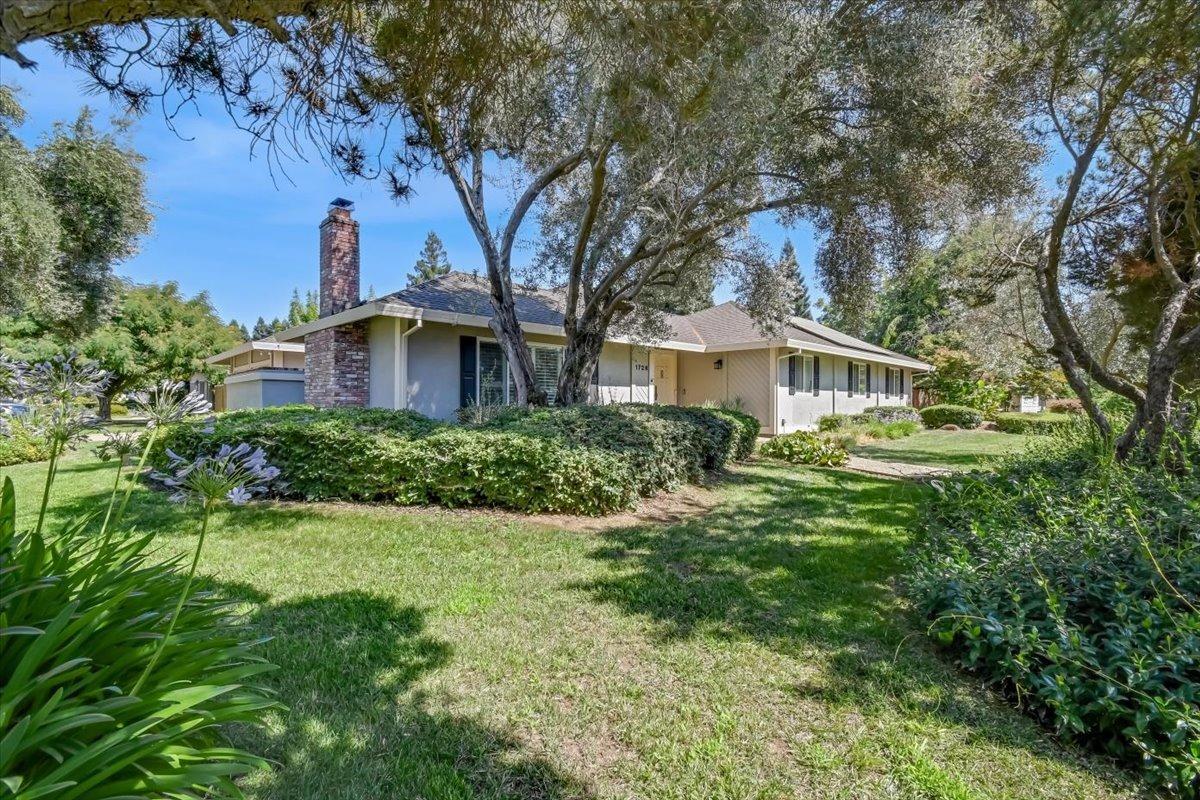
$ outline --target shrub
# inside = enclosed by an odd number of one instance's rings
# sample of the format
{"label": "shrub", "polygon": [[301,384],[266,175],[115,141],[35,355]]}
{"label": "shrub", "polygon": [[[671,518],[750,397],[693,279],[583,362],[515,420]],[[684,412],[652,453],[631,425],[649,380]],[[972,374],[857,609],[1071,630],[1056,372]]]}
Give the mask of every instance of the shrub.
{"label": "shrub", "polygon": [[838,413],[821,416],[818,421],[818,430],[822,432],[828,432],[835,431],[845,426],[849,421],[849,416],[845,414],[839,414]]}
{"label": "shrub", "polygon": [[1067,398],[1057,398],[1049,400],[1046,404],[1046,411],[1053,413],[1076,414],[1083,414],[1083,409],[1082,402],[1079,398],[1073,397]]}
{"label": "shrub", "polygon": [[983,675],[1066,738],[1088,744],[1143,769],[1150,781],[1188,798],[1200,791],[1200,547],[1200,473],[1178,475],[1114,463],[1106,447],[1095,442],[1072,445],[1067,437],[1055,437],[1008,461],[995,475],[976,473],[943,482],[911,547],[910,592],[933,622],[930,635],[954,652],[962,665]]}
{"label": "shrub", "polygon": [[48,459],[50,455],[50,442],[37,429],[35,424],[29,419],[24,417],[4,416],[0,421],[0,466],[5,466]]}
{"label": "shrub", "polygon": [[763,444],[759,451],[761,455],[795,464],[802,464],[826,466],[837,466],[845,463],[849,457],[846,449],[839,444],[819,437],[809,432],[799,431],[792,433],[774,437]]}
{"label": "shrub", "polygon": [[913,406],[877,406],[865,409],[861,415],[871,420],[885,423],[903,421],[918,423],[922,421],[920,414]]}
{"label": "shrub", "polygon": [[983,413],[976,409],[964,406],[943,404],[939,404],[922,408],[919,413],[925,426],[931,428],[939,428],[944,425],[951,424],[967,429],[977,428],[983,420]]}
{"label": "shrub", "polygon": [[995,421],[997,430],[1007,433],[1020,434],[1039,434],[1043,435],[1066,429],[1078,422],[1078,418],[1069,414],[1056,414],[1050,413],[1028,414],[1017,412],[1004,412],[996,415]]}
{"label": "shrub", "polygon": [[527,409],[506,407],[478,425],[460,426],[441,423],[412,412],[377,409],[316,409],[298,406],[221,414],[207,427],[199,421],[172,426],[163,436],[155,461],[161,463],[165,448],[189,456],[222,441],[238,441],[262,447],[290,482],[280,494],[308,499],[387,500],[408,504],[435,503],[451,506],[486,505],[531,512],[607,513],[631,506],[638,497],[700,479],[705,471],[722,468],[730,459],[745,457],[752,449],[758,430],[758,420],[735,411],[650,405],[618,405]]}

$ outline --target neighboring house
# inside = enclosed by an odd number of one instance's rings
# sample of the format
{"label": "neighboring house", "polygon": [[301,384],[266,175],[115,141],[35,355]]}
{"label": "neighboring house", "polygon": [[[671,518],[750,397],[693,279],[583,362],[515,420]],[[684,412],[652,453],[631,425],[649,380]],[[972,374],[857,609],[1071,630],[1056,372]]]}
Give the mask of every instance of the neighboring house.
{"label": "neighboring house", "polygon": [[[302,381],[304,401],[322,407],[346,405],[412,409],[434,418],[451,419],[463,405],[509,403],[515,394],[502,350],[488,326],[491,310],[487,280],[456,271],[365,303],[359,296],[359,227],[345,201],[335,201],[320,228],[320,319],[280,332],[267,341],[247,343],[208,360],[232,368],[224,389],[224,408],[258,407],[300,400],[296,384]],[[929,365],[845,335],[807,319],[793,318],[769,336],[762,333],[748,314],[732,302],[689,315],[667,317],[671,338],[650,345],[615,335],[605,343],[592,383],[594,403],[651,402],[685,405],[733,403],[759,418],[767,435],[814,428],[820,416],[831,413],[856,413],[869,406],[909,404],[913,374],[929,370]],[[564,344],[562,297],[553,291],[517,288],[517,313],[532,351],[538,384],[553,396]],[[277,385],[282,379],[290,387],[281,400]],[[303,350],[304,371],[298,374],[296,356]]]}

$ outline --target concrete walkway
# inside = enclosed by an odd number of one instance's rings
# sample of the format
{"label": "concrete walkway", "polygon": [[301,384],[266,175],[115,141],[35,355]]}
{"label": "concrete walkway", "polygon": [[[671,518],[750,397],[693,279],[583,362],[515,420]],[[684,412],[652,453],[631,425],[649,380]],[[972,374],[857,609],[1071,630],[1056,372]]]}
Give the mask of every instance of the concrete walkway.
{"label": "concrete walkway", "polygon": [[922,480],[949,475],[951,471],[943,468],[896,462],[888,462],[851,455],[843,468],[863,473],[885,477],[915,480]]}

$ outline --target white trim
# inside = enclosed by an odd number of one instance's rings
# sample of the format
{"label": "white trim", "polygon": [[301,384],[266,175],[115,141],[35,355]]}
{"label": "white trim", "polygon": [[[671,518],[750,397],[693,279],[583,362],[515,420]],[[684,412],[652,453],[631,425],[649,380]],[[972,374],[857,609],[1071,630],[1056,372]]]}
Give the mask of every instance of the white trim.
{"label": "white trim", "polygon": [[297,369],[271,368],[263,368],[247,372],[229,374],[223,381],[223,385],[245,382],[268,380],[277,381],[296,381],[303,382],[305,378],[304,371]]}
{"label": "white trim", "polygon": [[284,352],[303,353],[306,347],[302,344],[288,343],[261,340],[244,342],[215,355],[205,359],[206,364],[217,364],[244,354],[258,351],[265,352]]}

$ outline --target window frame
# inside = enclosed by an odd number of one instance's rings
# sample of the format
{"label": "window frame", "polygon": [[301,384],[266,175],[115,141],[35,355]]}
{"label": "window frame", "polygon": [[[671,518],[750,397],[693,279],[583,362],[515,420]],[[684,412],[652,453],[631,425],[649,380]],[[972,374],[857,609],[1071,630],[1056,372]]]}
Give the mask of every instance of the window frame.
{"label": "window frame", "polygon": [[801,360],[798,381],[797,392],[809,395],[814,394],[814,379],[815,373],[814,356],[810,355],[800,355]]}
{"label": "window frame", "polygon": [[[482,405],[483,390],[482,346],[486,343],[499,345],[498,338],[476,337],[476,371],[475,384],[477,401]],[[508,364],[507,355],[501,346],[501,356],[502,370],[506,378],[504,385],[504,397],[500,405],[511,405],[515,400],[514,390],[515,382]],[[551,350],[555,352],[557,365],[555,378],[561,371],[565,346],[546,343],[528,343],[528,347],[531,352],[538,349]]]}
{"label": "window frame", "polygon": [[847,387],[849,396],[858,396],[867,397],[869,394],[867,386],[867,362],[852,360],[853,386]]}
{"label": "window frame", "polygon": [[902,398],[904,393],[900,390],[902,386],[902,371],[900,367],[886,366],[885,381],[885,397],[889,398],[893,397]]}

